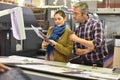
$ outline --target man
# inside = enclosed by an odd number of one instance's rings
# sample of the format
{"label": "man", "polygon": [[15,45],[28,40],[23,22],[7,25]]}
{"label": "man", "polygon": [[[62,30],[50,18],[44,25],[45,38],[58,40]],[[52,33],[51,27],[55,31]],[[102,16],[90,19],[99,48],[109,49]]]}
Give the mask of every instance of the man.
{"label": "man", "polygon": [[89,18],[88,13],[88,7],[87,3],[83,2],[80,2],[76,3],[73,7],[73,17],[75,22],[78,23],[79,23],[79,27],[76,30],[74,35],[73,33],[70,37],[71,40],[75,42],[76,42],[75,45],[75,54],[80,55],[79,60],[79,61],[73,63],[77,63],[85,65],[93,66],[95,64],[100,67],[104,66],[103,65],[103,60],[108,53],[107,47],[105,39],[104,31],[102,23],[97,19],[96,20],[91,18]]}

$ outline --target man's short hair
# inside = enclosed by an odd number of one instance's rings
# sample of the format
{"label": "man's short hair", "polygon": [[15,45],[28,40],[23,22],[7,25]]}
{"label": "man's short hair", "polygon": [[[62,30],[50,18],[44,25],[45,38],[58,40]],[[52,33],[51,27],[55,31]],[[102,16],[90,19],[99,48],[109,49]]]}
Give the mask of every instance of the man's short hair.
{"label": "man's short hair", "polygon": [[89,12],[88,5],[86,2],[78,2],[73,5],[74,8],[78,8],[79,7],[81,9],[82,13],[88,12],[87,13]]}

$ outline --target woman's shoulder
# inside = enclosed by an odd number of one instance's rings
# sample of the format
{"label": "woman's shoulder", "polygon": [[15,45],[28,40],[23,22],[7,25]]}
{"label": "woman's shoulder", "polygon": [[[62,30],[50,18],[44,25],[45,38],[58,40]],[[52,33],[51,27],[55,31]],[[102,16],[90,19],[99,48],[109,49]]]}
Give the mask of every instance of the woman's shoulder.
{"label": "woman's shoulder", "polygon": [[69,31],[73,31],[69,28],[71,27],[66,26],[66,30]]}
{"label": "woman's shoulder", "polygon": [[73,33],[73,32],[67,25],[66,29],[66,33],[67,32]]}
{"label": "woman's shoulder", "polygon": [[50,30],[50,33],[53,29],[53,26],[50,26],[48,29],[48,33]]}
{"label": "woman's shoulder", "polygon": [[53,29],[53,26],[50,26],[49,29]]}

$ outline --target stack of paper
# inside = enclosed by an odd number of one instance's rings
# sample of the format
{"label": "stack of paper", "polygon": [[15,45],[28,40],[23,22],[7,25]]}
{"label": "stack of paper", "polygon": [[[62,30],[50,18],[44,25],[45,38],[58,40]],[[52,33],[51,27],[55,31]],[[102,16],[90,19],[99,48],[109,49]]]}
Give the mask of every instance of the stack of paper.
{"label": "stack of paper", "polygon": [[25,63],[25,64],[29,63],[33,64],[42,63],[44,62],[44,60],[32,58],[25,57],[19,56],[17,56],[13,55],[15,56],[4,57],[0,57],[0,63],[12,63],[19,64],[23,63],[21,64]]}

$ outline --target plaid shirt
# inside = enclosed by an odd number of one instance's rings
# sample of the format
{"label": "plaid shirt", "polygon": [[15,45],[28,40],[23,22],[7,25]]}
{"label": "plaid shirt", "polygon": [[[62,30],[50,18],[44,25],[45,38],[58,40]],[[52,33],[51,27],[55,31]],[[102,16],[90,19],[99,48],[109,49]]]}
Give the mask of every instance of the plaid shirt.
{"label": "plaid shirt", "polygon": [[[95,62],[95,61],[103,59],[108,53],[107,47],[105,39],[104,30],[102,24],[99,20],[91,19],[89,18],[85,23],[78,25],[80,26],[76,29],[75,34],[81,38],[85,39],[86,40],[92,40],[95,47],[93,51],[87,54],[80,56],[83,57],[90,61]],[[85,46],[79,43],[77,43],[76,42],[75,47],[83,49],[87,48]]]}

